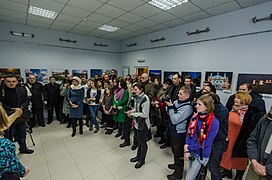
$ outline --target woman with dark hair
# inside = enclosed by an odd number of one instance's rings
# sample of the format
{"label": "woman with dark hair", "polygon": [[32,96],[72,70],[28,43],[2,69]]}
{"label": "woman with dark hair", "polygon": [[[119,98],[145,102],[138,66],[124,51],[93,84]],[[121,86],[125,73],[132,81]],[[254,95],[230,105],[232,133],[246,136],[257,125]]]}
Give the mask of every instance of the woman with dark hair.
{"label": "woman with dark hair", "polygon": [[186,139],[186,143],[184,147],[184,160],[189,160],[190,156],[190,166],[188,171],[186,175],[186,180],[194,180],[197,176],[201,168],[202,167],[206,166],[209,160],[210,155],[213,142],[214,139],[217,134],[219,127],[219,122],[214,115],[214,111],[215,107],[212,97],[206,95],[202,95],[197,101],[196,108],[197,112],[192,118],[190,122],[188,127]]}
{"label": "woman with dark hair", "polygon": [[117,78],[117,86],[114,92],[113,105],[112,111],[113,113],[113,119],[117,122],[118,126],[118,133],[114,136],[116,137],[120,137],[123,133],[123,123],[125,122],[126,116],[125,112],[127,108],[127,104],[129,99],[129,94],[125,80],[122,78]]}
{"label": "woman with dark hair", "polygon": [[140,168],[145,164],[145,160],[148,147],[147,144],[147,140],[148,130],[150,127],[149,113],[150,107],[150,101],[148,97],[144,92],[144,85],[140,83],[137,83],[133,85],[134,92],[136,96],[134,102],[134,109],[130,110],[127,112],[128,116],[132,117],[133,118],[133,122],[135,137],[137,141],[138,147],[137,153],[136,157],[130,159],[131,162],[138,162],[135,164],[135,168]]}

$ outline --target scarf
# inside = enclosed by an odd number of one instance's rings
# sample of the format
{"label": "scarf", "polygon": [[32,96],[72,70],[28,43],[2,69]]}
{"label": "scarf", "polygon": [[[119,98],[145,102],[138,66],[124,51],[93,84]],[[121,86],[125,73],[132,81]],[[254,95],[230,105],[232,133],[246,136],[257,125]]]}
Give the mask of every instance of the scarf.
{"label": "scarf", "polygon": [[125,90],[123,88],[119,89],[117,88],[114,93],[114,99],[117,103],[118,102],[123,98]]}
{"label": "scarf", "polygon": [[239,108],[238,112],[240,121],[243,122],[244,117],[247,110],[248,110],[248,106],[247,105],[243,105]]}
{"label": "scarf", "polygon": [[205,141],[207,138],[210,131],[211,125],[212,125],[212,121],[214,117],[214,113],[207,114],[197,113],[192,117],[192,118],[190,122],[188,127],[187,134],[192,138],[194,137],[197,130],[198,120],[200,117],[201,121],[203,121],[200,131],[198,133],[198,143],[201,148],[204,149],[204,145]]}
{"label": "scarf", "polygon": [[78,90],[82,88],[83,87],[79,84],[78,86],[74,86],[72,83],[71,88],[73,90]]}

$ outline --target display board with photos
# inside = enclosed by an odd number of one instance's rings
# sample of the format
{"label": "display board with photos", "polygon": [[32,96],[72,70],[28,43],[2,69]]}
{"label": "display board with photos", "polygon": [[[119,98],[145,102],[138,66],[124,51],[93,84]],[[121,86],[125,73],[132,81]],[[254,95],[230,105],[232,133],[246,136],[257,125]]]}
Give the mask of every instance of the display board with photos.
{"label": "display board with photos", "polygon": [[183,77],[189,76],[192,77],[193,84],[198,88],[200,88],[201,84],[201,72],[196,72],[182,71],[181,74],[182,78]]}
{"label": "display board with photos", "polygon": [[272,94],[272,74],[245,74],[239,73],[238,76],[237,84],[237,88],[242,83],[250,83],[252,86],[253,92],[265,94]]}
{"label": "display board with photos", "polygon": [[221,90],[230,92],[232,87],[231,86],[232,82],[233,72],[224,72],[210,71],[206,71],[205,77],[205,81],[209,81],[214,85],[217,90]]}
{"label": "display board with photos", "polygon": [[164,71],[164,81],[167,79],[171,79],[172,81],[173,76],[179,72],[175,71]]}
{"label": "display board with photos", "polygon": [[149,70],[149,77],[150,77],[152,82],[155,80],[153,79],[157,79],[155,78],[159,79],[160,82],[162,78],[162,70]]}
{"label": "display board with photos", "polygon": [[46,69],[25,69],[25,74],[27,79],[29,75],[32,74],[36,77],[36,81],[41,83],[44,84],[48,83],[49,81],[49,77],[48,70]]}

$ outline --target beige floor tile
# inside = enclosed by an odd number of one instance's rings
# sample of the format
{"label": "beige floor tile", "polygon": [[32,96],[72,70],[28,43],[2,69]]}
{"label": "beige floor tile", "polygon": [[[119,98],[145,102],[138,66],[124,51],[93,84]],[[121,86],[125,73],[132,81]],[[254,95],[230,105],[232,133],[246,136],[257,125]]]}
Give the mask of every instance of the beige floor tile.
{"label": "beige floor tile", "polygon": [[48,162],[48,166],[50,173],[51,176],[58,173],[71,167],[75,165],[75,164],[70,155],[65,155],[61,157],[52,161]]}
{"label": "beige floor tile", "polygon": [[31,170],[27,176],[22,179],[25,180],[40,180],[50,177],[50,176],[47,164],[43,164],[35,167],[31,167]]}
{"label": "beige floor tile", "polygon": [[63,171],[61,171],[61,172],[51,176],[51,179],[54,180],[82,180],[83,178],[78,169],[77,166],[73,166]]}
{"label": "beige floor tile", "polygon": [[103,154],[98,155],[99,159],[102,161],[105,166],[108,166],[114,163],[123,158],[123,156],[119,155],[121,154],[116,151],[117,150],[112,149]]}
{"label": "beige floor tile", "polygon": [[81,163],[77,164],[77,166],[81,174],[84,178],[101,170],[102,169],[106,168],[104,164],[102,163],[100,159],[96,157],[97,158],[92,158],[88,159],[85,161]]}
{"label": "beige floor tile", "polygon": [[108,167],[108,168],[112,174],[117,178],[115,179],[121,179],[127,176],[136,170],[134,167],[134,163],[128,162],[126,159],[122,158],[122,159],[116,162],[109,166]]}
{"label": "beige floor tile", "polygon": [[105,142],[98,143],[91,146],[90,147],[96,155],[99,155],[104,153],[112,149],[112,148],[109,144],[104,141]]}
{"label": "beige floor tile", "polygon": [[117,180],[110,172],[107,168],[104,168],[99,171],[83,179],[86,180]]}
{"label": "beige floor tile", "polygon": [[71,154],[72,158],[76,164],[83,162],[91,158],[96,157],[95,153],[88,147],[87,148],[81,149],[72,153]]}
{"label": "beige floor tile", "polygon": [[66,146],[69,152],[72,153],[82,149],[86,149],[89,148],[87,144],[83,141],[79,141],[79,142],[72,143],[70,144],[66,144]]}
{"label": "beige floor tile", "polygon": [[148,180],[142,173],[138,171],[134,171],[134,172],[127,176],[121,179],[124,180]]}
{"label": "beige floor tile", "polygon": [[138,170],[144,175],[144,176],[151,180],[156,180],[160,179],[164,176],[168,174],[168,170],[162,167],[154,161],[152,161],[142,166],[142,168]]}

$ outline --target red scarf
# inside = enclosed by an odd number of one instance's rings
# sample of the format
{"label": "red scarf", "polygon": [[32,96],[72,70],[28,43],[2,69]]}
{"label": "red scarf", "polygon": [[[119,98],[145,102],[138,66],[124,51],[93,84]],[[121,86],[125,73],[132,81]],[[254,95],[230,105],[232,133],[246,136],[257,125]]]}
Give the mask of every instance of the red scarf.
{"label": "red scarf", "polygon": [[212,123],[212,121],[214,117],[214,113],[210,113],[209,115],[205,114],[202,114],[196,113],[192,118],[189,124],[188,128],[187,133],[189,136],[189,137],[193,138],[197,130],[198,120],[199,117],[203,122],[200,130],[198,136],[198,143],[203,150],[204,146],[204,143],[208,136],[208,134],[210,130]]}

